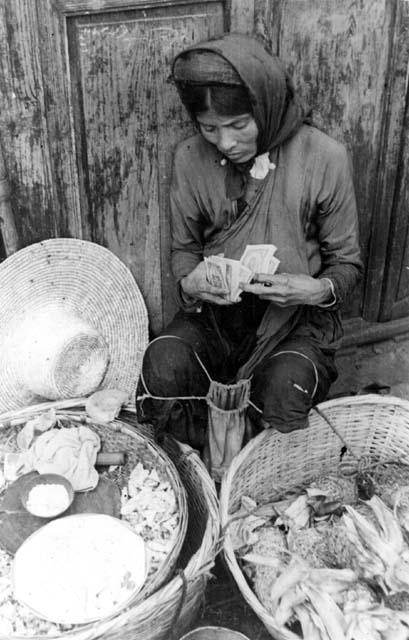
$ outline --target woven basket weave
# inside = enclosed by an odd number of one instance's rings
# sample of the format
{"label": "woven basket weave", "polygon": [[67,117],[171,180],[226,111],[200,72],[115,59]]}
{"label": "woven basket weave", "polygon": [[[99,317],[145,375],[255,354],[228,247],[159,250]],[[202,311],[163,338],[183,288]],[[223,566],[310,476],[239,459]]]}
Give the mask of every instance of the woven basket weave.
{"label": "woven basket weave", "polygon": [[[0,411],[15,410],[45,398],[55,399],[87,394],[87,377],[79,366],[99,363],[99,368],[90,367],[94,374],[93,382],[103,389],[119,389],[133,395],[137,383],[143,356],[148,340],[148,320],[146,306],[137,284],[129,269],[113,252],[95,243],[74,238],[51,238],[30,245],[16,252],[0,264],[0,396]],[[71,325],[74,318],[89,326],[85,333],[75,331],[72,336],[66,323]],[[52,319],[56,310],[65,327],[57,329],[55,317],[49,332],[42,333],[47,326],[47,310]],[[100,368],[106,359],[106,370],[101,382],[100,376],[105,372]],[[105,354],[102,342],[107,349]]]}
{"label": "woven basket weave", "polygon": [[[105,448],[113,450],[124,449],[128,451],[128,465],[134,466],[129,451],[135,450],[135,464],[138,452],[143,454],[143,464],[163,462],[168,470],[173,467],[177,475],[172,474],[172,483],[179,477],[181,484],[175,493],[187,518],[180,532],[178,547],[157,577],[157,582],[149,584],[149,595],[144,591],[145,598],[117,615],[89,625],[78,626],[74,630],[55,636],[12,636],[13,640],[42,640],[46,637],[52,640],[95,640],[102,637],[106,640],[175,640],[186,631],[196,616],[203,600],[204,592],[219,547],[220,537],[220,528],[217,497],[213,482],[197,454],[189,447],[179,444],[171,438],[164,440],[163,451],[150,440],[148,431],[136,427],[136,419],[133,412],[123,411],[119,419],[102,428],[109,433],[108,438],[104,435]],[[84,401],[78,400],[42,404],[0,416],[0,432],[4,441],[14,438],[13,431],[17,426],[37,413],[53,407],[66,417],[80,417],[88,423],[85,413],[77,409]],[[9,637],[0,636],[0,640],[12,640]],[[175,576],[169,580],[171,571]]]}
{"label": "woven basket weave", "polygon": [[358,459],[365,456],[374,461],[389,462],[394,461],[409,462],[409,402],[400,398],[372,395],[346,397],[321,403],[318,407],[334,426],[353,453],[346,451],[342,442],[323,417],[314,411],[309,414],[309,429],[286,434],[266,430],[249,442],[234,460],[222,483],[220,501],[221,523],[225,531],[223,550],[229,568],[243,596],[275,640],[299,640],[299,636],[277,624],[273,616],[269,614],[250,587],[241,570],[234,553],[229,532],[229,520],[240,505],[241,496],[249,496],[259,503],[278,500],[290,490],[308,483],[319,475],[335,471],[340,463],[356,469]]}
{"label": "woven basket weave", "polygon": [[[183,543],[186,532],[188,519],[186,493],[176,468],[165,452],[145,436],[131,428],[121,420],[115,420],[107,424],[100,424],[90,419],[84,411],[78,410],[57,410],[56,415],[59,423],[64,427],[73,427],[85,424],[98,435],[101,441],[101,452],[118,451],[126,451],[126,463],[111,472],[104,470],[103,475],[117,483],[119,489],[126,483],[131,472],[140,461],[147,470],[155,469],[161,479],[170,483],[176,498],[179,521],[174,537],[174,543],[170,552],[155,572],[149,574],[145,583],[137,597],[138,601],[148,596],[162,586],[174,571]],[[20,412],[16,411],[9,422],[9,426],[5,425],[0,430],[0,446],[7,444],[7,450],[18,451],[16,440],[21,427],[15,423],[22,421]],[[30,408],[24,409],[24,419],[23,423],[41,412],[37,405],[30,412]],[[46,406],[52,406],[51,402]]]}

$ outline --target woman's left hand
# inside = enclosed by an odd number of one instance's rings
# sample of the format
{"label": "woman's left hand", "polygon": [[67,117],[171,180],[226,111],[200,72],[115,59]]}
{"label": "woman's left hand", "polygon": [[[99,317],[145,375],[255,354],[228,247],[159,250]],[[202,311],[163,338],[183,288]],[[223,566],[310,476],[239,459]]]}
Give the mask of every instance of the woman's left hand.
{"label": "woman's left hand", "polygon": [[241,288],[246,292],[252,293],[279,306],[284,307],[296,305],[313,305],[322,304],[328,302],[331,298],[332,291],[328,280],[324,279],[319,279],[303,274],[289,274],[283,273],[274,275],[264,274],[257,274],[250,284],[242,284]]}

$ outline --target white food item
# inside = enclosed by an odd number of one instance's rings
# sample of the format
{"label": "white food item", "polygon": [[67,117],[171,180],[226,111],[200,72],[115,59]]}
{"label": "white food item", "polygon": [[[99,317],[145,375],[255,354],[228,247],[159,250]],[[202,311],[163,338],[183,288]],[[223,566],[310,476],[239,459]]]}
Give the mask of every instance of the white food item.
{"label": "white food item", "polygon": [[169,481],[162,481],[155,469],[148,470],[141,463],[137,463],[130,475],[127,488],[122,494],[121,517],[129,523],[133,530],[144,538],[149,556],[150,571],[156,572],[165,561],[174,547],[179,531],[178,527],[180,519],[178,512],[178,505],[175,494]]}
{"label": "white food item", "polygon": [[128,604],[144,584],[147,569],[144,540],[118,519],[103,514],[78,514],[49,522],[29,537],[16,552],[13,565],[13,579],[14,597],[40,616],[53,622],[69,624],[80,624],[97,620],[113,614]]}
{"label": "white food item", "polygon": [[26,504],[27,510],[34,515],[44,517],[51,517],[60,513],[62,513],[70,506],[70,497],[65,487],[61,484],[50,484],[43,483],[34,486],[29,492]]}

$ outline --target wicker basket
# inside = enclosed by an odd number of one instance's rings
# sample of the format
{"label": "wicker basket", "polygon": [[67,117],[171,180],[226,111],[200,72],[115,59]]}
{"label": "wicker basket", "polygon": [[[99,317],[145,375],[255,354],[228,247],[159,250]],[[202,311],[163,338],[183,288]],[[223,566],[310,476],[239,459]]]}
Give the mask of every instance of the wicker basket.
{"label": "wicker basket", "polygon": [[409,402],[395,397],[370,395],[341,398],[321,403],[318,407],[329,420],[341,437],[351,448],[345,452],[345,447],[339,436],[331,428],[323,417],[314,411],[310,412],[308,429],[287,434],[265,431],[249,442],[234,460],[222,483],[220,501],[221,523],[225,531],[223,550],[229,568],[243,596],[275,640],[300,640],[298,635],[278,625],[253,592],[244,576],[234,554],[228,526],[231,515],[238,509],[242,496],[248,496],[260,503],[278,500],[290,490],[310,482],[320,474],[332,471],[341,464],[356,468],[358,459],[364,456],[376,461],[387,462],[394,461],[409,462]]}
{"label": "wicker basket", "polygon": [[[100,424],[90,419],[84,411],[78,410],[69,411],[61,409],[56,411],[56,415],[60,424],[64,426],[71,426],[85,424],[97,434],[101,441],[101,452],[108,451],[126,451],[126,463],[112,472],[103,472],[106,477],[116,482],[120,488],[126,483],[131,472],[138,462],[142,462],[144,467],[149,470],[155,469],[161,479],[169,482],[175,494],[179,516],[178,530],[174,537],[174,544],[169,554],[155,572],[149,574],[144,586],[137,596],[138,600],[145,598],[162,586],[174,571],[178,557],[182,547],[187,527],[187,503],[185,491],[176,468],[168,457],[158,446],[143,435],[130,428],[127,424],[118,419],[108,424]],[[9,420],[9,426],[5,425],[0,430],[0,447],[6,444],[8,449],[18,451],[16,439],[22,424],[44,410],[39,410],[37,406],[27,415],[27,407],[24,411],[24,418],[20,415],[22,411],[16,411]]]}
{"label": "wicker basket", "polygon": [[[144,465],[148,457],[152,462],[162,461],[168,472],[171,467],[176,471],[171,480],[180,485],[177,494],[187,518],[183,527],[186,531],[182,548],[179,548],[158,578],[158,586],[149,588],[151,594],[144,599],[111,618],[87,625],[78,626],[74,630],[55,636],[12,636],[12,640],[58,640],[92,640],[102,637],[106,640],[164,640],[177,639],[191,624],[198,612],[204,596],[204,591],[220,544],[220,528],[217,497],[214,484],[199,457],[192,449],[169,438],[164,441],[163,451],[149,439],[149,431],[136,427],[136,418],[132,412],[124,411],[118,420],[103,426],[105,448],[135,450],[135,462],[138,451],[144,454]],[[65,417],[80,419],[89,422],[84,412],[78,412],[78,407],[83,405],[83,399],[46,403],[14,413],[0,415],[0,424],[4,442],[6,434],[13,439],[13,429],[36,414],[54,406]],[[163,584],[172,569],[175,576],[159,589],[159,582]],[[11,640],[9,637],[0,636],[0,640]],[[131,456],[128,464],[133,465]],[[183,540],[182,529],[179,538]]]}

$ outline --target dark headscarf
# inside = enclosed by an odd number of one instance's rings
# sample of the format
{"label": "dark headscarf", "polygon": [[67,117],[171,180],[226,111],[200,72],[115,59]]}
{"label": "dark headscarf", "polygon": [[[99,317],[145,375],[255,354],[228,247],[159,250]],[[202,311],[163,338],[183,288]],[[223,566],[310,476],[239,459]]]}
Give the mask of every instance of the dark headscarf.
{"label": "dark headscarf", "polygon": [[[262,44],[256,40],[247,36],[238,34],[228,34],[221,38],[197,44],[182,52],[175,58],[172,68],[172,78],[177,83],[208,85],[215,84],[242,84],[248,92],[259,133],[257,144],[257,155],[272,151],[295,134],[305,119],[304,110],[294,91],[292,82],[279,58],[268,53]],[[228,197],[234,198],[241,197],[245,188],[246,178],[252,163],[243,167],[229,163],[226,186]]]}

